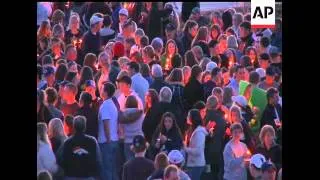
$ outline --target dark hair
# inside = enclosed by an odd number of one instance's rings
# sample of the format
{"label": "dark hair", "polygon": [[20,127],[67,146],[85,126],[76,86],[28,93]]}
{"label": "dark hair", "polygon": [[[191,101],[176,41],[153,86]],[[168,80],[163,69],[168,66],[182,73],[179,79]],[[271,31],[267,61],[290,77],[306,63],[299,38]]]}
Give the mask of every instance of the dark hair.
{"label": "dark hair", "polygon": [[106,27],[110,26],[113,22],[111,16],[107,14],[107,15],[104,16],[103,19],[104,17],[103,21],[104,27]]}
{"label": "dark hair", "polygon": [[268,53],[262,53],[261,55],[260,53],[260,58],[261,60],[265,60],[270,61],[270,57]]}
{"label": "dark hair", "polygon": [[72,83],[71,82],[67,84],[66,83],[65,88],[69,88],[74,94],[75,95],[76,95],[78,91],[77,86],[76,86]]}
{"label": "dark hair", "polygon": [[137,52],[132,53],[130,57],[131,60],[136,62],[139,63],[143,63],[143,60],[142,55],[140,51],[135,51]]}
{"label": "dark hair", "polygon": [[65,49],[66,54],[71,48],[75,48],[76,47],[72,44],[68,44]]}
{"label": "dark hair", "polygon": [[163,177],[165,178],[169,178],[172,171],[173,172],[178,172],[178,169],[176,165],[170,165],[166,167],[164,171]]}
{"label": "dark hair", "polygon": [[94,80],[93,77],[93,73],[92,69],[88,66],[84,66],[81,70],[80,75],[80,80],[79,84],[81,85],[85,83],[85,81],[90,80]]}
{"label": "dark hair", "polygon": [[192,130],[193,130],[199,126],[202,125],[202,119],[200,113],[201,112],[197,109],[191,109],[189,112],[190,117],[192,125]]}
{"label": "dark hair", "polygon": [[74,118],[73,126],[75,131],[78,132],[84,132],[86,129],[86,122],[87,120],[85,116],[81,116],[79,115]]}
{"label": "dark hair", "polygon": [[169,76],[169,79],[167,79],[171,82],[182,82],[183,78],[183,74],[182,70],[180,70],[176,68],[174,68],[171,72]]}
{"label": "dark hair", "polygon": [[251,23],[247,21],[245,21],[241,23],[240,26],[241,27],[242,27],[250,31],[251,31]]}
{"label": "dark hair", "polygon": [[58,65],[63,64],[67,65],[67,61],[64,59],[59,59],[56,64]]}
{"label": "dark hair", "polygon": [[197,101],[194,105],[193,107],[194,109],[198,109],[200,112],[200,110],[205,108],[206,107],[205,102],[201,101]]}
{"label": "dark hair", "polygon": [[235,68],[235,73],[236,73],[241,69],[246,68],[244,66],[240,65],[236,65]]}
{"label": "dark hair", "polygon": [[37,65],[37,75],[39,79],[41,79],[43,74],[43,69],[41,65]]}
{"label": "dark hair", "polygon": [[[221,33],[221,27],[217,24],[213,24],[210,28],[210,36],[212,40],[216,40],[217,40]],[[217,38],[215,39],[212,37],[212,31],[215,30],[218,32]]]}
{"label": "dark hair", "polygon": [[107,93],[108,97],[112,97],[114,95],[115,91],[115,89],[116,89],[114,84],[110,82],[108,82],[104,84],[103,89],[104,92]]}
{"label": "dark hair", "polygon": [[129,97],[128,95],[125,105],[126,108],[138,108],[138,102],[135,96],[131,95]]}
{"label": "dark hair", "polygon": [[208,42],[208,47],[210,48],[214,48],[219,44],[217,40],[210,40],[209,44]]}
{"label": "dark hair", "polygon": [[214,67],[216,68],[212,69],[211,74],[212,78],[218,75],[219,72],[221,72],[221,69],[218,67]]}
{"label": "dark hair", "polygon": [[83,64],[83,66],[87,66],[91,67],[92,71],[95,67],[95,65],[97,61],[97,56],[95,54],[91,53],[87,53],[85,56]]}
{"label": "dark hair", "polygon": [[227,28],[232,26],[232,14],[227,10],[225,11],[224,11],[222,15],[223,26],[223,30],[224,32]]}
{"label": "dark hair", "polygon": [[184,57],[185,61],[185,65],[190,67],[194,67],[193,66],[198,64],[198,62],[194,54],[191,50],[188,50],[185,54],[185,59]]}
{"label": "dark hair", "polygon": [[66,125],[70,128],[71,127],[72,129],[73,126],[74,118],[75,117],[69,114],[68,113],[65,117],[64,122],[65,120]]}
{"label": "dark hair", "polygon": [[233,132],[233,131],[238,129],[242,131],[243,131],[243,127],[242,127],[241,123],[233,123],[230,128],[231,132]]}
{"label": "dark hair", "polygon": [[149,45],[149,40],[148,36],[145,35],[141,37],[140,42],[142,48]]}
{"label": "dark hair", "polygon": [[48,104],[53,104],[58,97],[58,94],[55,88],[49,87],[47,88],[46,88],[45,92],[47,96],[47,100]]}
{"label": "dark hair", "polygon": [[118,61],[116,60],[112,60],[111,63],[111,65],[119,68],[120,66]]}
{"label": "dark hair", "polygon": [[55,77],[56,81],[63,81],[65,76],[66,76],[66,75],[68,71],[68,69],[66,65],[64,64],[59,64],[56,70]]}
{"label": "dark hair", "polygon": [[252,22],[251,21],[251,14],[250,13],[246,13],[244,16],[244,21]]}
{"label": "dark hair", "polygon": [[177,123],[177,121],[175,115],[171,112],[166,112],[162,115],[160,123],[158,126],[158,130],[160,131],[156,131],[163,134],[166,132],[164,124],[165,118],[169,117],[170,118],[173,120],[173,124],[171,129],[169,130],[172,131],[177,131],[179,136],[180,136],[181,140],[182,138],[183,140],[181,131]]}
{"label": "dark hair", "polygon": [[[159,96],[158,92],[154,89],[148,89],[148,93],[150,94],[152,105],[153,107],[154,104],[159,102]],[[146,105],[145,112],[147,112],[147,107]]]}
{"label": "dark hair", "polygon": [[277,94],[279,92],[276,88],[272,87],[268,89],[267,92],[267,99],[269,102],[270,98],[273,98],[274,94]]}
{"label": "dark hair", "polygon": [[82,101],[84,105],[90,105],[92,102],[92,98],[91,94],[90,94],[87,92],[83,91],[80,96],[80,100],[78,101]]}
{"label": "dark hair", "polygon": [[172,57],[171,61],[173,69],[174,68],[181,68],[182,64],[182,58],[180,54],[176,54]]}
{"label": "dark hair", "polygon": [[252,66],[251,60],[249,56],[248,55],[244,55],[242,56],[241,56],[240,60],[240,64],[245,67]]}
{"label": "dark hair", "polygon": [[130,38],[126,38],[125,41],[125,43],[130,44],[128,45],[133,46],[135,43],[135,39],[131,37]]}
{"label": "dark hair", "polygon": [[222,67],[221,70],[222,74],[223,73],[229,72],[229,71],[226,67]]}
{"label": "dark hair", "polygon": [[128,64],[130,69],[133,69],[137,74],[140,70],[140,67],[138,63],[136,62],[131,62]]}
{"label": "dark hair", "polygon": [[198,25],[196,21],[192,20],[188,19],[190,20],[187,20],[183,29],[183,31],[185,35],[188,34],[189,29],[197,25]]}
{"label": "dark hair", "polygon": [[258,84],[260,80],[260,76],[259,75],[256,71],[252,71],[251,73],[250,71],[249,78],[249,82],[253,84]]}
{"label": "dark hair", "polygon": [[191,75],[190,79],[194,78],[195,79],[202,73],[202,69],[201,68],[199,65],[195,65],[193,66],[192,67],[191,71]]}
{"label": "dark hair", "polygon": [[177,29],[175,25],[174,24],[170,22],[170,23],[167,24],[165,28],[165,31],[170,32],[175,31]]}
{"label": "dark hair", "polygon": [[226,34],[228,32],[235,36],[236,38],[237,36],[237,35],[234,30],[234,29],[231,28],[233,27],[228,27],[226,30]]}
{"label": "dark hair", "polygon": [[263,46],[265,48],[269,46],[270,45],[270,41],[268,37],[262,37],[260,41],[261,46]]}
{"label": "dark hair", "polygon": [[77,73],[75,72],[68,71],[64,79],[65,80],[71,82],[73,82],[76,77]]}
{"label": "dark hair", "polygon": [[150,68],[148,64],[142,63],[143,64],[139,64],[141,65],[140,72],[143,77],[147,77],[150,76]]}
{"label": "dark hair", "polygon": [[50,55],[46,55],[42,57],[42,65],[53,64],[53,60],[51,56]]}

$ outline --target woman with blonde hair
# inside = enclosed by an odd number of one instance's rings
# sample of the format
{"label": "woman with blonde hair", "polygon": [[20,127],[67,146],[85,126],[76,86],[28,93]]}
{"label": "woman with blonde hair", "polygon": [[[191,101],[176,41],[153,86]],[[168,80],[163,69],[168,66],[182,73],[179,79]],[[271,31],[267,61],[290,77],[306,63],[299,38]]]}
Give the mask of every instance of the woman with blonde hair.
{"label": "woman with blonde hair", "polygon": [[43,170],[48,170],[51,174],[55,174],[58,170],[58,166],[56,163],[56,158],[51,148],[47,133],[47,126],[45,123],[39,122],[41,123],[37,123],[37,151],[37,172],[39,172]]}
{"label": "woman with blonde hair", "polygon": [[52,35],[50,22],[48,21],[43,21],[40,26],[37,33],[37,40],[39,41],[41,39],[45,38],[50,39]]}
{"label": "woman with blonde hair", "polygon": [[63,143],[66,139],[67,137],[65,134],[63,126],[62,120],[58,118],[53,118],[55,119],[50,120],[48,130],[48,136],[54,153],[56,154],[59,148]]}
{"label": "woman with blonde hair", "polygon": [[60,38],[58,39],[64,40],[65,34],[64,27],[60,24],[56,24],[55,26],[54,24],[52,31],[53,37]]}
{"label": "woman with blonde hair", "polygon": [[78,14],[76,13],[72,13],[72,15],[70,16],[68,25],[65,34],[65,40],[66,44],[70,44],[71,43],[77,46],[77,47],[81,47],[78,45],[81,45],[82,41],[81,39],[83,35],[83,32],[80,27],[80,18]]}
{"label": "woman with blonde hair", "polygon": [[265,159],[270,159],[275,165],[278,171],[282,166],[282,147],[278,144],[277,144],[275,140],[276,136],[275,130],[272,126],[268,125],[266,125],[262,127],[262,128],[259,135],[260,143],[257,147],[256,152],[257,153],[259,153],[265,156],[267,158]]}

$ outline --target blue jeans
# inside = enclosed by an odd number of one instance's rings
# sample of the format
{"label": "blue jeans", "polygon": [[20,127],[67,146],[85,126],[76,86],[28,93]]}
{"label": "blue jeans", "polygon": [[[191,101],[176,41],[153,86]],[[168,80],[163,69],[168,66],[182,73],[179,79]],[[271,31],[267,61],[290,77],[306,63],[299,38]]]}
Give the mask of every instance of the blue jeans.
{"label": "blue jeans", "polygon": [[190,179],[195,180],[200,180],[201,175],[205,169],[205,167],[187,167],[188,171],[187,175],[188,174],[190,178]]}
{"label": "blue jeans", "polygon": [[115,142],[105,143],[99,144],[101,152],[102,160],[102,164],[103,170],[102,168],[101,176],[102,180],[118,180],[119,178],[118,179],[117,158],[117,154],[119,151],[119,146],[118,141],[113,141]]}
{"label": "blue jeans", "polygon": [[124,147],[125,161],[126,162],[131,159],[134,158],[134,152],[131,150],[130,145],[131,147],[131,143],[124,143]]}

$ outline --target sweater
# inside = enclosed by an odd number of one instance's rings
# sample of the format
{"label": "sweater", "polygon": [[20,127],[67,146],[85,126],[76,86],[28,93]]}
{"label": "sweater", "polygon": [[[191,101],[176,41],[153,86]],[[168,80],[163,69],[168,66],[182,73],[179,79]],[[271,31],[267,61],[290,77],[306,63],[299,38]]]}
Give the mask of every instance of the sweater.
{"label": "sweater", "polygon": [[43,170],[47,170],[52,174],[56,173],[58,169],[58,167],[56,163],[56,159],[54,154],[49,144],[45,143],[41,141],[39,143],[39,149],[37,153],[37,170],[38,172]]}
{"label": "sweater", "polygon": [[207,130],[203,127],[202,126],[198,126],[193,132],[190,139],[189,147],[186,148],[186,151],[188,155],[187,162],[187,167],[204,167],[206,164],[204,153],[205,145],[205,141],[206,137],[208,134]]}

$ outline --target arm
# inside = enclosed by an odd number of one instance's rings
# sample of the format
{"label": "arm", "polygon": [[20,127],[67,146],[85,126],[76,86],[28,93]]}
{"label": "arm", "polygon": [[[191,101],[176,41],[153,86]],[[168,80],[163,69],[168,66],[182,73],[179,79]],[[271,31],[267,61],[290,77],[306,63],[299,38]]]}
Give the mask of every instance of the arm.
{"label": "arm", "polygon": [[238,158],[235,157],[230,146],[226,146],[224,151],[223,154],[224,161],[225,165],[226,166],[232,170],[240,166],[241,164],[244,160],[243,156]]}
{"label": "arm", "polygon": [[133,112],[124,113],[121,111],[119,111],[119,123],[124,124],[130,124],[136,122],[141,116],[143,112],[142,110],[138,110]]}
{"label": "arm", "polygon": [[202,133],[196,133],[193,140],[197,142],[195,146],[196,147],[188,147],[186,148],[186,152],[193,155],[197,155],[201,154],[202,151],[204,151],[205,141],[205,135]]}
{"label": "arm", "polygon": [[105,134],[105,136],[108,144],[110,141],[110,130],[109,119],[104,119],[106,120],[103,120]]}

